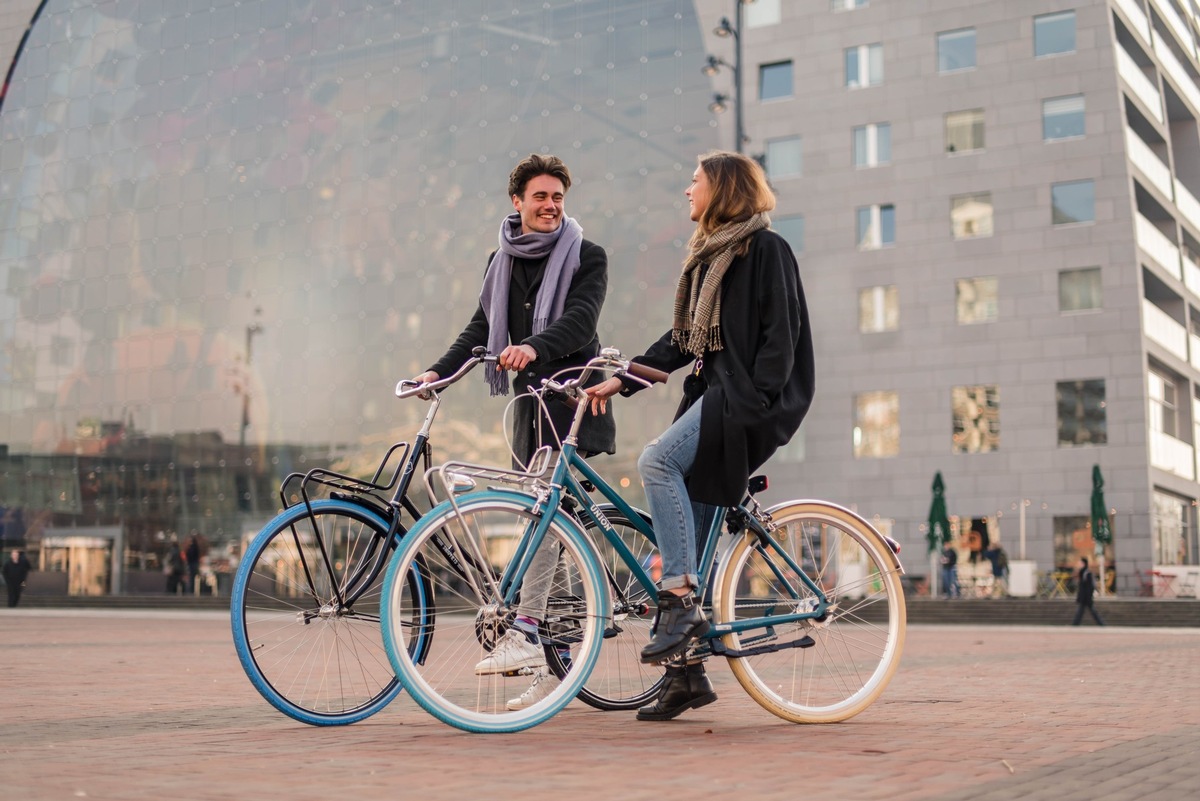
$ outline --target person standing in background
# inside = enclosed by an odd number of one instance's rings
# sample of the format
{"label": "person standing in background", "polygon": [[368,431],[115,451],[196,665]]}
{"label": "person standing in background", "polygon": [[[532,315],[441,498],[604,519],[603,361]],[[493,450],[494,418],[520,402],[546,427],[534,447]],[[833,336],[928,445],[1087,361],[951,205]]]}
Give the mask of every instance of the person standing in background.
{"label": "person standing in background", "polygon": [[32,568],[28,560],[20,550],[12,549],[9,560],[4,563],[2,573],[7,586],[8,608],[13,608],[17,606],[26,580]]}

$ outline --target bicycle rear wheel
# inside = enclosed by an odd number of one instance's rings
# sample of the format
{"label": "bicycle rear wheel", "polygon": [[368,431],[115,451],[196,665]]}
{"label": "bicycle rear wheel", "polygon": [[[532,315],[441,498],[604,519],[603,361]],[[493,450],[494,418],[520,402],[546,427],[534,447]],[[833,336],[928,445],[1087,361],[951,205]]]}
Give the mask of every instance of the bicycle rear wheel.
{"label": "bicycle rear wheel", "polygon": [[[609,592],[613,602],[613,616],[605,631],[603,645],[595,667],[576,697],[594,708],[609,711],[636,709],[656,698],[664,680],[663,666],[641,664],[640,651],[650,640],[650,629],[657,605],[631,571],[625,559],[607,539],[593,520],[585,514],[586,529],[597,549],[597,555],[609,581]],[[618,537],[635,559],[652,578],[656,577],[658,550],[652,542],[633,526],[626,516],[608,504],[601,504],[599,509],[613,527]],[[546,656],[552,672],[561,679],[567,671],[554,647],[546,647]]]}
{"label": "bicycle rear wheel", "polygon": [[[547,553],[548,570],[538,577],[531,567],[522,585],[520,602],[537,605],[534,590],[539,577],[548,583],[548,610],[540,613],[544,619],[553,619],[554,645],[570,651],[569,668],[559,680],[549,675],[540,647],[532,646],[531,662],[505,672],[475,672],[510,629],[520,604],[506,603],[497,588],[498,578],[524,534],[539,519],[529,510],[535,499],[522,494],[502,491],[482,491],[460,497],[457,512],[447,501],[422,518],[401,544],[387,571],[382,612],[383,641],[395,672],[415,700],[438,719],[463,730],[475,732],[513,732],[547,721],[574,698],[594,665],[603,640],[607,599],[602,579],[587,542],[573,521],[557,513],[540,547]],[[414,658],[412,643],[422,632],[409,626],[421,601],[413,597],[411,583],[396,580],[410,572],[415,564],[427,567],[437,612],[437,635],[421,658]],[[541,685],[536,696],[525,705],[513,706],[536,678]]]}
{"label": "bicycle rear wheel", "polygon": [[[363,584],[386,541],[387,523],[372,510],[341,500],[314,501],[311,517],[303,504],[288,508],[269,523],[251,542],[239,565],[232,592],[231,617],[235,648],[247,676],[267,701],[284,714],[310,725],[342,725],[362,720],[386,706],[401,688],[388,661],[379,628],[379,606],[382,588],[382,574],[348,607],[340,602],[361,589],[351,583]],[[411,623],[418,625],[430,618],[425,585],[417,569],[404,578],[414,598]]]}
{"label": "bicycle rear wheel", "polygon": [[[905,639],[905,603],[900,580],[902,571],[886,542],[875,530],[851,512],[831,504],[807,501],[787,504],[770,510],[776,527],[772,534],[780,550],[764,547],[753,533],[745,534],[733,544],[722,560],[713,605],[719,624],[763,616],[765,625],[721,638],[728,648],[754,653],[729,658],[730,667],[743,688],[762,706],[782,718],[799,723],[824,723],[844,720],[864,710],[881,694],[897,668]],[[816,597],[780,557],[784,551],[827,596],[831,604],[826,619],[777,624],[769,616],[814,610]]]}

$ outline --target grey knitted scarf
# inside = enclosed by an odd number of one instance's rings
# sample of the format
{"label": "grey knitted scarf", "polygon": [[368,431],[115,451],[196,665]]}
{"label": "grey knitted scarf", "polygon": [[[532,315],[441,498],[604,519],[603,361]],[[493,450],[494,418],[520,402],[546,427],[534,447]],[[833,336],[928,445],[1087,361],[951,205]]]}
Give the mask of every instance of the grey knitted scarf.
{"label": "grey knitted scarf", "polygon": [[[678,283],[675,301],[672,340],[683,352],[702,358],[705,352],[723,349],[720,332],[721,310],[720,291],[723,278],[742,242],[757,231],[769,227],[770,219],[766,212],[760,212],[743,221],[727,223],[705,237],[700,237],[693,241]],[[708,268],[700,281],[701,269],[706,263]]]}
{"label": "grey knitted scarf", "polygon": [[[535,301],[532,334],[539,334],[562,315],[567,294],[575,274],[579,270],[582,229],[574,219],[564,215],[559,228],[551,233],[522,233],[520,213],[515,212],[505,218],[500,227],[499,248],[488,265],[480,297],[489,327],[487,346],[489,353],[498,354],[509,344],[508,308],[513,259],[539,259],[549,256]],[[488,369],[484,374],[493,395],[507,395],[509,385],[507,371]]]}

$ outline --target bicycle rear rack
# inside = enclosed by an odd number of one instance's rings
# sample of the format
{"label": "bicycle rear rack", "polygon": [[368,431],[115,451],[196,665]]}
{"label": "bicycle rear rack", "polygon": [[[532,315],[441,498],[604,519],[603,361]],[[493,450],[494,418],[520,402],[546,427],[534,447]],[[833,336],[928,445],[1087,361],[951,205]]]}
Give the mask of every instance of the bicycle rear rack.
{"label": "bicycle rear rack", "polygon": [[[310,488],[327,487],[333,497],[341,496],[364,500],[376,507],[390,508],[390,502],[386,495],[395,487],[409,456],[411,445],[406,442],[399,442],[389,447],[370,481],[322,468],[314,468],[304,473],[293,472],[284,478],[280,487],[280,497],[285,510],[303,501],[311,519],[312,512]],[[385,469],[397,451],[402,451],[402,456],[387,483],[379,483]],[[293,495],[289,502],[289,486],[299,480],[298,499]]]}

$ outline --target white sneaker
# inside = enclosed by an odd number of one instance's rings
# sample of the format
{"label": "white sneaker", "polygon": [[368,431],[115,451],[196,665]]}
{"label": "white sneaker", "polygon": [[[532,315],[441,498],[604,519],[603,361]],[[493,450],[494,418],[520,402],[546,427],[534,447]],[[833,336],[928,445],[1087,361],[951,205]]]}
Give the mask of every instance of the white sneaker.
{"label": "white sneaker", "polygon": [[531,685],[518,697],[507,701],[506,706],[509,711],[519,711],[532,706],[542,700],[550,694],[558,683],[555,678],[544,670],[538,670],[535,674]]}
{"label": "white sneaker", "polygon": [[475,665],[475,675],[486,675],[514,673],[526,668],[531,669],[544,668],[546,664],[543,647],[530,643],[523,632],[513,626],[503,635],[490,655]]}

